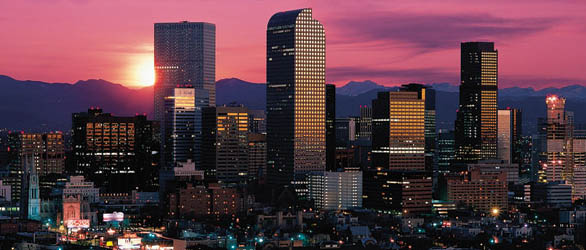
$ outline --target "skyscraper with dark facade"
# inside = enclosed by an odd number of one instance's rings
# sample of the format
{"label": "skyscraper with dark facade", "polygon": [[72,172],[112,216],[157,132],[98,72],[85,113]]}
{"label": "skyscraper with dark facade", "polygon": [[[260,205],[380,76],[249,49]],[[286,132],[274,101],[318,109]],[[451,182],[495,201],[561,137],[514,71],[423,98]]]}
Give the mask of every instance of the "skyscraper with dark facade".
{"label": "skyscraper with dark facade", "polygon": [[423,89],[412,91],[405,88],[400,91],[394,92],[379,92],[377,98],[372,101],[372,168],[364,173],[364,207],[387,211],[391,210],[405,214],[412,214],[427,213],[431,211],[432,189],[432,180],[431,171],[426,171],[425,138],[426,91]]}
{"label": "skyscraper with dark facade", "polygon": [[406,91],[410,91],[417,92],[419,98],[425,101],[424,127],[425,143],[425,161],[426,171],[433,171],[435,151],[436,147],[436,95],[435,90],[430,87],[421,84],[411,83],[402,86],[402,90]]}
{"label": "skyscraper with dark facade", "polygon": [[330,171],[336,171],[336,141],[335,120],[336,116],[335,107],[335,101],[336,89],[335,85],[331,84],[326,84],[326,120],[325,118],[326,126],[326,169]]}
{"label": "skyscraper with dark facade", "polygon": [[204,89],[197,89],[190,85],[178,85],[174,88],[173,95],[165,97],[165,124],[162,130],[165,135],[165,141],[163,153],[165,167],[170,168],[174,167],[177,162],[185,162],[191,159],[198,167],[201,163],[200,154],[201,156],[202,124],[202,108],[209,106],[209,98],[208,91]]}
{"label": "skyscraper with dark facade", "polygon": [[155,119],[162,122],[164,118],[164,107],[165,97],[173,95],[173,90],[177,84],[187,84],[191,85],[195,88],[202,88],[208,90],[209,94],[209,102],[210,106],[215,106],[215,24],[199,22],[189,22],[185,21],[176,23],[154,23],[154,60],[156,77],[154,88],[154,99]]}
{"label": "skyscraper with dark facade", "polygon": [[326,142],[325,135],[326,131],[325,68],[325,32],[321,22],[312,18],[312,9],[299,9],[274,14],[269,20],[267,28],[267,138],[268,158],[267,169],[269,182],[278,185],[286,185],[291,183],[297,173],[325,170],[326,160]]}
{"label": "skyscraper with dark facade", "polygon": [[461,44],[461,78],[459,107],[455,127],[456,153],[458,162],[465,163],[471,163],[485,159],[493,159],[497,157],[497,147],[498,71],[498,53],[492,42],[467,42]]}
{"label": "skyscraper with dark facade", "polygon": [[422,171],[426,170],[425,157],[425,95],[420,99],[419,93],[414,91],[400,91],[398,92],[379,92],[377,99],[373,100],[373,128],[372,153],[373,167],[382,169],[397,170]]}
{"label": "skyscraper with dark facade", "polygon": [[131,117],[114,116],[109,113],[104,113],[98,108],[91,108],[88,112],[74,113],[72,118],[72,158],[74,168],[70,172],[83,175],[89,180],[100,185],[106,192],[129,192],[134,189],[145,190],[155,190],[158,182],[158,175],[157,156],[153,154],[159,147],[156,142],[159,125],[155,122],[148,120],[145,115],[138,115]]}
{"label": "skyscraper with dark facade", "polygon": [[202,148],[202,166],[205,171],[206,176],[213,177],[222,182],[229,183],[245,183],[248,179],[249,162],[248,139],[248,119],[248,109],[240,106],[224,106],[220,107],[209,107],[203,109],[203,122],[202,129],[203,133]]}
{"label": "skyscraper with dark facade", "polygon": [[[65,149],[63,135],[61,132],[39,133],[12,132],[8,134],[8,157],[9,161],[8,176],[3,177],[4,183],[11,185],[11,195],[15,201],[20,199],[22,191],[26,192],[26,190],[21,190],[22,185],[23,175],[27,167],[29,168],[34,167],[38,176],[43,177],[56,174],[62,174],[64,170],[65,160]],[[24,161],[27,157],[30,162]],[[30,166],[25,165],[30,163]]]}

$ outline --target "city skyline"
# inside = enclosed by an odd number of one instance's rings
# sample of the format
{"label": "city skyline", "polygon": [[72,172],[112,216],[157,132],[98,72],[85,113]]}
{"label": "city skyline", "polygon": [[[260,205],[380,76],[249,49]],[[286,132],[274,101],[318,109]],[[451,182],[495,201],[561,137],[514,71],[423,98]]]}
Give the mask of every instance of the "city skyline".
{"label": "city skyline", "polygon": [[[152,58],[152,24],[157,22],[200,21],[215,23],[217,27],[217,79],[236,77],[254,82],[264,82],[264,29],[271,14],[281,10],[312,6],[328,32],[327,82],[340,85],[351,80],[373,80],[386,85],[398,85],[409,82],[449,82],[455,86],[458,81],[458,47],[460,42],[473,40],[492,41],[505,56],[501,59],[501,88],[514,86],[539,88],[584,83],[580,62],[586,52],[578,46],[586,40],[582,14],[586,5],[576,1],[566,1],[560,4],[538,1],[495,4],[481,3],[463,5],[461,0],[448,3],[399,2],[392,5],[380,2],[344,3],[331,7],[326,3],[301,1],[284,3],[273,2],[237,3],[222,5],[211,3],[180,3],[173,5],[127,1],[123,4],[110,2],[84,1],[80,2],[56,1],[50,4],[28,1],[1,5],[8,10],[0,19],[7,29],[0,61],[1,74],[11,75],[16,78],[57,82],[73,82],[80,79],[101,78],[136,88],[141,79],[149,79],[149,62]],[[16,18],[29,11],[33,13],[23,20]],[[237,17],[245,21],[237,22],[227,17]],[[165,14],[154,13],[153,9],[160,10]],[[355,11],[358,15],[347,15]],[[127,15],[132,9],[135,14]],[[534,53],[537,47],[541,53]]]}

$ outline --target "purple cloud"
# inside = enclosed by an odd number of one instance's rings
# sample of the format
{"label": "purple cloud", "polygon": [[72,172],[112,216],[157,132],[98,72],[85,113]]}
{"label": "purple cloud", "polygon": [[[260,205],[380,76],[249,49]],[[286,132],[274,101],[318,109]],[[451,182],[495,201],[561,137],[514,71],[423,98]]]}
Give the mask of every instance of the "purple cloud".
{"label": "purple cloud", "polygon": [[375,41],[382,46],[396,46],[398,42],[426,51],[450,48],[457,48],[462,41],[479,40],[500,40],[537,33],[548,29],[558,22],[558,19],[546,18],[505,18],[483,13],[447,15],[430,14],[426,15],[410,13],[386,12],[377,12],[358,16],[346,16],[333,20],[333,26],[334,32],[348,34],[344,36],[338,36],[330,42],[335,45],[340,45],[358,43],[365,41]]}

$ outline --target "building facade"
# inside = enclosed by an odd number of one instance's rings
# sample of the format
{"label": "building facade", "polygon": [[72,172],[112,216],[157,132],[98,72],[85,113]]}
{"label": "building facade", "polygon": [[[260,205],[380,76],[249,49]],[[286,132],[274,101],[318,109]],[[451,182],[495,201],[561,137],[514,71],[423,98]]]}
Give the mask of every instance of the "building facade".
{"label": "building facade", "polygon": [[335,100],[336,90],[336,86],[333,84],[326,84],[326,120],[325,118],[326,126],[326,170],[331,171],[335,171],[336,140],[336,131],[335,127],[336,111],[335,107],[336,103]]}
{"label": "building facade", "polygon": [[401,91],[399,92],[379,92],[377,99],[373,100],[373,130],[372,151],[373,167],[376,169],[419,171],[426,171],[425,144],[425,100],[419,97],[417,92],[407,91]]}
{"label": "building facade", "polygon": [[508,162],[512,162],[513,146],[513,114],[511,110],[498,110],[498,142],[497,155],[498,159]]}
{"label": "building facade", "polygon": [[362,190],[363,186],[362,177],[362,172],[358,171],[350,172],[335,172],[328,171],[324,172],[318,172],[308,175],[309,181],[309,196],[311,200],[313,200],[316,208],[331,210],[344,210],[352,208],[358,208],[362,207]]}
{"label": "building facade", "polygon": [[214,176],[218,181],[230,183],[245,183],[248,179],[249,166],[248,135],[248,109],[244,107],[232,107],[224,106],[222,107],[212,107],[204,108],[203,113],[203,135],[202,158],[202,167],[206,172],[206,176]]}
{"label": "building facade", "polygon": [[185,162],[190,159],[198,165],[201,164],[202,123],[202,108],[209,106],[209,95],[207,90],[195,88],[190,85],[177,85],[173,90],[173,95],[165,97],[165,123],[161,131],[164,135],[165,141],[162,154],[164,158],[161,162],[165,167],[170,168],[174,166],[179,162]]}
{"label": "building facade", "polygon": [[457,161],[465,163],[469,163],[484,159],[490,159],[497,158],[497,130],[498,88],[498,53],[492,42],[467,42],[461,44],[461,76],[459,108],[457,112],[457,118],[455,126],[455,135],[457,150]]}
{"label": "building facade", "polygon": [[461,206],[471,207],[476,210],[483,212],[489,213],[493,211],[506,211],[508,207],[508,193],[507,170],[497,171],[486,171],[479,168],[473,168],[463,175],[454,176],[447,181],[448,185],[448,200],[452,201]]}
{"label": "building facade", "polygon": [[215,24],[199,22],[189,22],[188,21],[173,23],[154,23],[154,57],[155,71],[154,98],[155,120],[160,121],[164,125],[165,103],[165,97],[172,96],[174,89],[177,84],[188,84],[196,88],[208,90],[209,96],[209,104],[215,107],[215,37],[216,29]]}
{"label": "building facade", "polygon": [[290,185],[297,175],[301,177],[306,172],[325,170],[326,160],[326,142],[325,135],[326,131],[325,68],[325,31],[321,23],[312,18],[312,9],[300,9],[273,14],[267,25],[267,134],[268,162],[267,169],[270,183],[277,185]]}
{"label": "building facade", "polygon": [[72,142],[73,174],[83,175],[88,180],[99,184],[106,192],[127,192],[137,188],[141,190],[153,190],[157,189],[159,168],[156,163],[158,157],[152,154],[160,149],[157,141],[159,125],[147,119],[146,115],[138,115],[130,117],[115,116],[109,113],[104,113],[98,108],[93,108],[85,112],[73,113],[72,136]]}

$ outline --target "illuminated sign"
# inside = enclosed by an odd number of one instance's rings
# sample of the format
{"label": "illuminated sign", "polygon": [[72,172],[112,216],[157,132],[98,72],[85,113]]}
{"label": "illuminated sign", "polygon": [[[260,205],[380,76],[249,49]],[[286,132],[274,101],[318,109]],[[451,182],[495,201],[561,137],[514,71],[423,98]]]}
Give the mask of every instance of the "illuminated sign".
{"label": "illuminated sign", "polygon": [[66,220],[67,228],[89,228],[90,226],[90,222],[89,220],[85,220],[76,219],[72,220]]}
{"label": "illuminated sign", "polygon": [[114,221],[120,222],[124,220],[124,213],[120,212],[116,212],[112,213],[104,213],[103,216],[103,222],[107,222]]}
{"label": "illuminated sign", "polygon": [[134,238],[118,238],[118,248],[123,249],[140,249],[141,245],[141,238],[137,237],[132,237]]}

